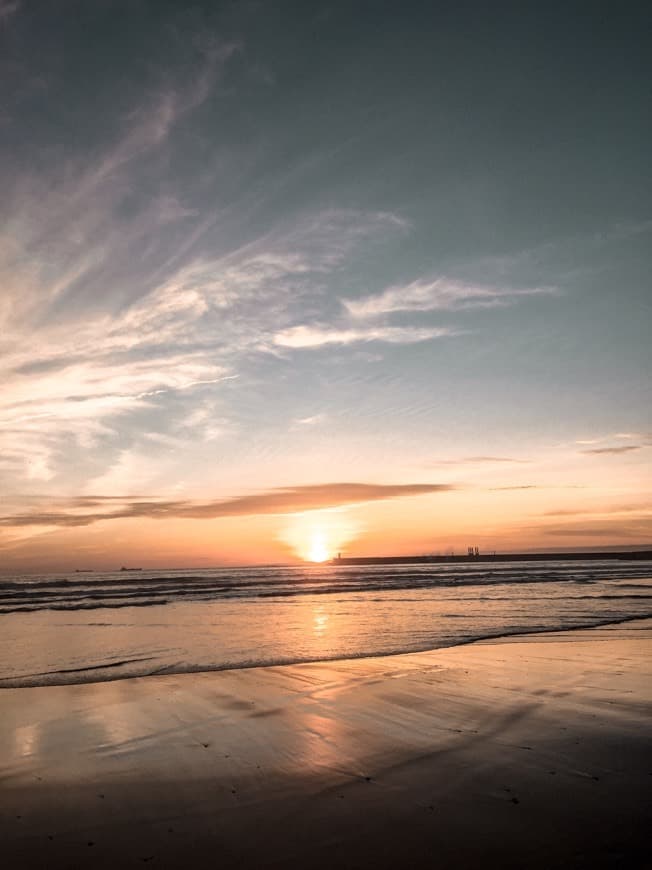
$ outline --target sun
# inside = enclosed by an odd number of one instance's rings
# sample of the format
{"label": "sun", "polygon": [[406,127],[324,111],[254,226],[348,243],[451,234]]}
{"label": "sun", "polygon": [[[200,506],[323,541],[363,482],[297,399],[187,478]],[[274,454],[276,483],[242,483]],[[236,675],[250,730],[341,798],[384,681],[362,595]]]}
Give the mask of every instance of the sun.
{"label": "sun", "polygon": [[299,559],[314,563],[323,563],[331,560],[345,547],[348,542],[357,537],[361,527],[359,521],[351,515],[350,511],[338,508],[303,512],[286,517],[278,537],[289,545]]}
{"label": "sun", "polygon": [[314,530],[311,535],[308,553],[308,561],[319,563],[326,561],[332,556],[327,544],[326,536],[322,530]]}

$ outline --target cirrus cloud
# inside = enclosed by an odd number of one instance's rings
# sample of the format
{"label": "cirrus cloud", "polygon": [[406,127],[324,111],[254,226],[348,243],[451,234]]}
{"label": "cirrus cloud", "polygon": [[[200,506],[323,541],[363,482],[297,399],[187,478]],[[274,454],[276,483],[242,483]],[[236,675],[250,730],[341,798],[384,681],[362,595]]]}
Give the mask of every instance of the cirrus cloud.
{"label": "cirrus cloud", "polygon": [[348,345],[353,343],[379,341],[394,344],[412,344],[437,338],[450,337],[461,334],[458,330],[440,327],[393,327],[389,326],[373,328],[345,328],[299,325],[281,331],[275,334],[273,343],[280,347],[295,349],[316,348],[331,344]]}
{"label": "cirrus cloud", "polygon": [[581,452],[585,454],[602,455],[620,455],[640,450],[645,445],[622,445],[620,446],[615,446],[598,448],[594,448],[582,451]]}
{"label": "cirrus cloud", "polygon": [[420,279],[405,285],[391,287],[376,295],[371,295],[358,299],[343,299],[342,304],[352,317],[361,319],[400,312],[420,312],[442,310],[462,310],[474,308],[486,308],[503,307],[516,302],[519,298],[555,294],[557,289],[549,287],[539,287],[522,289],[477,285],[446,278],[439,278],[431,281]]}

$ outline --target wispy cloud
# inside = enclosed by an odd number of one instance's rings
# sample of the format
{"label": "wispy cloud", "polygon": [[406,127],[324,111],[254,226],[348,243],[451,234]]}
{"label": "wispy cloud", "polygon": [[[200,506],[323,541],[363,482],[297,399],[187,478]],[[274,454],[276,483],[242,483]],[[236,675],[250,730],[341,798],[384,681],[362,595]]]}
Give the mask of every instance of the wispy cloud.
{"label": "wispy cloud", "polygon": [[344,299],[343,304],[348,313],[354,318],[367,318],[399,312],[420,312],[442,310],[462,310],[474,308],[484,308],[503,307],[516,302],[519,298],[546,295],[550,295],[557,292],[554,288],[542,287],[522,289],[474,285],[446,278],[439,278],[431,281],[420,279],[405,285],[391,287],[379,294],[366,296],[360,299]]}
{"label": "wispy cloud", "polygon": [[[629,441],[635,440],[640,442],[640,446],[646,446],[652,443],[652,434],[648,433],[632,432],[623,432],[614,433],[613,435],[598,435],[588,438],[577,439],[574,443],[582,446],[586,446],[603,444],[614,439]],[[610,445],[607,449],[602,448],[594,450],[584,451],[582,452],[600,452],[604,449],[605,452],[611,452],[612,447]]]}
{"label": "wispy cloud", "polygon": [[547,488],[541,485],[531,484],[527,484],[525,485],[502,486],[496,487],[489,487],[489,491],[512,491],[529,490]]}
{"label": "wispy cloud", "polygon": [[[359,503],[448,492],[456,488],[449,484],[394,484],[328,483],[276,489],[229,499],[205,502],[175,501],[154,499],[140,500],[126,499],[119,507],[103,511],[88,511],[89,507],[103,506],[106,502],[103,498],[96,496],[71,500],[68,510],[37,510],[0,517],[0,526],[11,528],[35,526],[58,527],[72,527],[85,526],[102,521],[137,518],[170,519],[210,519],[220,517],[265,514],[283,514],[315,510]],[[111,505],[120,500],[114,497],[107,502]]]}
{"label": "wispy cloud", "polygon": [[[47,321],[34,309],[8,309],[11,319],[0,343],[6,375],[0,407],[0,448],[4,449],[0,475],[49,480],[67,463],[66,440],[73,439],[77,449],[92,450],[114,443],[113,454],[103,455],[103,478],[111,479],[105,465],[115,462],[120,468],[125,460],[124,444],[117,445],[117,435],[131,415],[162,405],[171,395],[221,383],[237,376],[238,361],[253,351],[275,346],[269,331],[295,318],[294,308],[317,291],[329,273],[338,270],[357,247],[403,227],[399,218],[384,212],[368,213],[329,210],[306,217],[299,223],[289,222],[218,256],[194,255],[145,293],[137,294],[120,307],[110,283],[99,297],[105,305],[64,308],[64,314]],[[192,418],[194,439],[207,444],[223,426],[224,410],[219,411],[217,429],[215,407],[207,414],[196,405],[190,409],[178,405],[178,419],[171,410],[157,423],[173,434]],[[27,298],[54,306],[50,289],[27,286],[21,288]],[[418,340],[416,335],[389,333],[388,340]],[[143,441],[137,428],[130,427],[131,439]],[[34,352],[34,335],[38,336],[38,356]]]}
{"label": "wispy cloud", "polygon": [[488,487],[488,491],[508,491],[531,490],[572,490],[585,489],[585,486],[581,484],[527,484],[523,485],[511,485]]}
{"label": "wispy cloud", "polygon": [[353,343],[378,341],[394,344],[410,344],[440,338],[458,335],[460,331],[441,327],[393,327],[389,326],[373,328],[342,328],[300,325],[283,330],[275,334],[274,343],[280,347],[299,349],[316,348],[331,344],[348,345]]}
{"label": "wispy cloud", "polygon": [[645,505],[639,504],[590,507],[571,509],[557,509],[544,512],[543,516],[579,516],[595,514],[614,516],[624,514],[639,514],[643,516],[649,515],[652,516],[652,506]]}
{"label": "wispy cloud", "polygon": [[619,539],[629,539],[641,544],[652,541],[652,520],[648,517],[641,517],[636,519],[626,520],[612,520],[598,521],[588,525],[571,524],[560,527],[548,527],[542,530],[544,535],[553,537],[604,538],[613,541]]}
{"label": "wispy cloud", "polygon": [[313,415],[309,416],[295,419],[294,421],[294,425],[303,427],[306,426],[311,427],[319,424],[323,422],[327,419],[327,415],[323,413]]}
{"label": "wispy cloud", "polygon": [[20,9],[21,5],[21,0],[0,0],[0,24],[6,21]]}
{"label": "wispy cloud", "polygon": [[447,460],[440,460],[428,464],[428,467],[432,466],[449,465],[463,465],[467,464],[472,465],[509,463],[518,464],[528,464],[529,460],[503,456],[482,455],[478,456],[463,457]]}
{"label": "wispy cloud", "polygon": [[[134,104],[130,112],[115,120],[115,137],[99,152],[91,151],[81,156],[66,155],[63,163],[51,172],[51,161],[39,161],[39,168],[31,172],[7,173],[3,177],[6,227],[0,250],[0,268],[5,304],[0,313],[17,318],[71,294],[82,280],[94,287],[109,273],[120,273],[120,263],[134,262],[134,255],[144,253],[161,224],[187,217],[192,212],[170,193],[138,200],[134,181],[143,170],[143,160],[160,160],[165,156],[171,135],[180,122],[203,104],[218,82],[224,68],[237,49],[233,43],[216,43],[203,53],[196,67],[172,85],[162,82]],[[132,204],[126,213],[124,204],[131,196]],[[34,255],[26,259],[26,249]]]}
{"label": "wispy cloud", "polygon": [[582,451],[582,453],[587,454],[610,455],[619,455],[637,451],[643,448],[644,445],[623,445],[619,446],[615,446],[598,448],[594,448]]}
{"label": "wispy cloud", "polygon": [[18,477],[23,473],[30,479],[51,479],[60,463],[65,460],[60,451],[71,438],[78,450],[93,451],[101,442],[115,439],[115,427],[121,418],[155,405],[170,395],[215,388],[223,382],[236,378],[225,367],[213,364],[200,354],[172,354],[148,359],[117,360],[112,366],[107,360],[89,358],[33,375],[17,375],[8,378],[0,407],[0,446],[4,462],[0,464],[0,471],[11,472]]}
{"label": "wispy cloud", "polygon": [[385,322],[372,326],[361,326],[359,321],[386,317],[395,313],[428,312],[439,310],[458,311],[473,308],[488,308],[499,307],[514,303],[518,298],[557,293],[556,289],[546,287],[522,289],[474,285],[446,278],[430,281],[418,280],[406,285],[391,287],[380,293],[357,299],[346,298],[341,300],[346,317],[335,324],[302,324],[277,332],[273,342],[278,346],[296,349],[320,347],[329,344],[347,345],[359,342],[379,341],[398,344],[410,344],[437,338],[464,335],[466,330],[452,327],[413,325],[393,326]]}

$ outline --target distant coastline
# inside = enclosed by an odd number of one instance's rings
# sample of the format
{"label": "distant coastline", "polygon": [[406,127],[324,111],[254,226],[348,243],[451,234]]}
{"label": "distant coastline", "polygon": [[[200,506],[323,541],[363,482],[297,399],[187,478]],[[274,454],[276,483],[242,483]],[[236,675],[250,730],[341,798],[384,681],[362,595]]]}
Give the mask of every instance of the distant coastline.
{"label": "distant coastline", "polygon": [[379,565],[402,564],[467,563],[542,561],[633,560],[652,561],[652,549],[645,550],[619,551],[594,551],[590,552],[574,551],[551,553],[494,553],[438,555],[392,556],[362,557],[335,557],[330,563],[336,565]]}

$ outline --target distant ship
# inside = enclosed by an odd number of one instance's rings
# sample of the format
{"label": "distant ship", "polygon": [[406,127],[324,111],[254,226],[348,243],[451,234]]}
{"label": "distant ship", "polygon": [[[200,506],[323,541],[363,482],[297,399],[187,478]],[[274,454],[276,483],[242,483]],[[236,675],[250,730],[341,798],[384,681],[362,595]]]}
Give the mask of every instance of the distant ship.
{"label": "distant ship", "polygon": [[125,572],[129,572],[140,571],[143,569],[139,567],[128,567],[122,566],[120,570],[120,571]]}
{"label": "distant ship", "polygon": [[93,573],[93,569],[75,569],[75,573]]}

